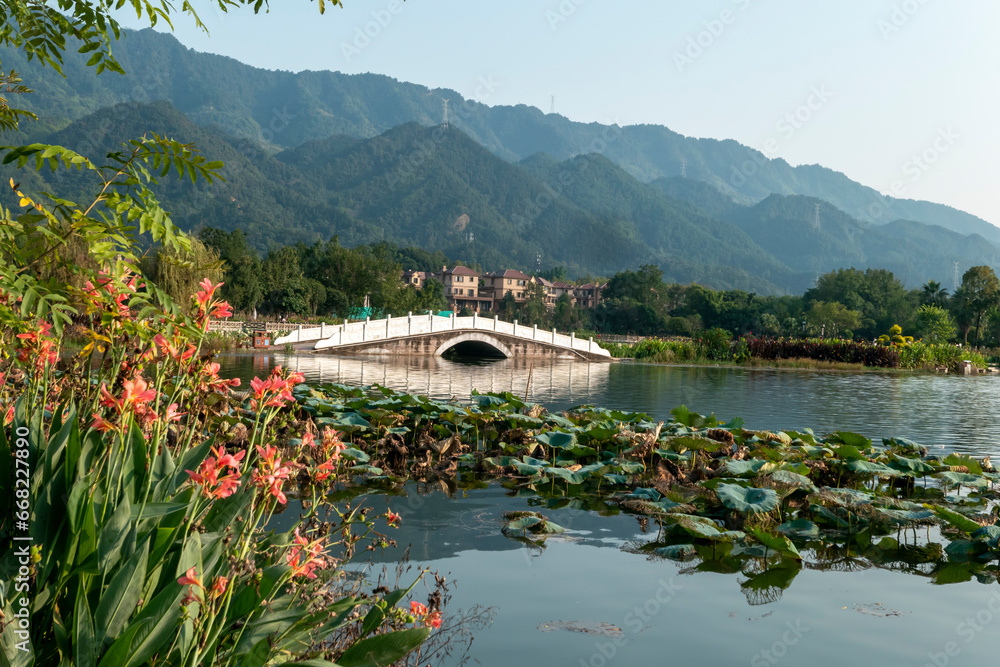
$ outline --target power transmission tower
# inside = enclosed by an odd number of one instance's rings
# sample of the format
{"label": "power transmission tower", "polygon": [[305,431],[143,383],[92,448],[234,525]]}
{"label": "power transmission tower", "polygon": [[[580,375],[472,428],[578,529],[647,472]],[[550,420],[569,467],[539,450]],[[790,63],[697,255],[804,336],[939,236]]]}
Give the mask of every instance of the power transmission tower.
{"label": "power transmission tower", "polygon": [[551,95],[550,110],[550,114],[554,114],[555,112],[555,95]]}
{"label": "power transmission tower", "polygon": [[820,203],[815,204],[815,208],[814,227],[816,230],[820,230]]}
{"label": "power transmission tower", "polygon": [[443,127],[447,130],[449,127],[449,106],[448,108],[449,101],[443,98]]}
{"label": "power transmission tower", "polygon": [[541,259],[541,255],[540,253],[536,255],[536,274],[540,273]]}
{"label": "power transmission tower", "polygon": [[687,176],[687,160],[683,158],[681,160],[681,177],[686,178]]}
{"label": "power transmission tower", "polygon": [[953,294],[958,290],[960,285],[959,262],[955,260],[954,264],[953,287]]}

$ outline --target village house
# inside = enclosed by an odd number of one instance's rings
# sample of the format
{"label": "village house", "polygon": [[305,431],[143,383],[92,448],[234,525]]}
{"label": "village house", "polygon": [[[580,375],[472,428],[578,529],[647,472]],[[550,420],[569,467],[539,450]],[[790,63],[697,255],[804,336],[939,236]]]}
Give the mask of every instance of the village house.
{"label": "village house", "polygon": [[492,309],[493,299],[489,294],[482,294],[479,273],[465,266],[457,266],[452,269],[443,266],[441,272],[432,275],[443,283],[449,308],[453,311],[458,312],[468,309],[474,312],[484,312]]}
{"label": "village house", "polygon": [[527,300],[530,285],[537,284],[543,288],[545,308],[554,309],[557,300],[564,294],[568,294],[572,304],[585,308],[595,308],[601,301],[601,294],[607,284],[589,284],[578,286],[562,281],[552,282],[537,276],[530,276],[520,271],[511,269],[482,274],[464,266],[457,266],[451,269],[443,266],[441,271],[432,273],[411,270],[403,271],[402,282],[421,290],[431,277],[443,283],[449,309],[459,312],[465,309],[481,313],[499,310],[500,302],[510,293],[518,304]]}
{"label": "village house", "polygon": [[510,292],[519,304],[526,299],[527,286],[532,277],[516,270],[506,270],[484,274],[483,279],[483,291],[489,295],[497,305]]}
{"label": "village house", "polygon": [[601,293],[607,284],[600,285],[589,283],[584,285],[575,287],[574,292],[577,303],[580,307],[589,309],[597,306],[601,300]]}
{"label": "village house", "polygon": [[402,275],[403,282],[409,285],[413,285],[417,289],[423,289],[428,279],[432,277],[432,273],[428,272],[409,270],[405,270]]}

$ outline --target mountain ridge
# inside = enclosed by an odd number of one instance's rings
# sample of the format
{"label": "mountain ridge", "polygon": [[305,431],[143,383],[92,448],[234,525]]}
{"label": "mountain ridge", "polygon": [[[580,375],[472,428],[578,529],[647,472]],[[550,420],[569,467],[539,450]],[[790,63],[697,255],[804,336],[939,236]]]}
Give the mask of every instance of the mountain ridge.
{"label": "mountain ridge", "polygon": [[[200,126],[216,125],[230,135],[244,137],[277,151],[336,134],[368,139],[409,121],[431,126],[440,121],[440,96],[452,102],[452,123],[497,155],[513,163],[541,151],[561,160],[583,153],[600,152],[643,182],[686,173],[717,188],[740,204],[753,204],[773,194],[814,196],[861,220],[883,225],[901,218],[941,226],[963,234],[978,233],[994,244],[1000,244],[1000,228],[970,214],[943,204],[888,197],[821,165],[792,166],[782,159],[769,160],[763,153],[732,140],[685,137],[661,125],[643,124],[623,127],[578,122],[525,105],[491,107],[447,89],[434,89],[376,74],[352,75],[327,71],[292,72],[255,68],[228,57],[201,53],[183,46],[171,35],[148,30],[125,32],[127,38],[116,44],[116,54],[130,75],[94,77],[79,54],[67,52],[65,68],[68,79],[24,61],[17,50],[0,49],[3,64],[15,67],[38,92],[24,100],[54,128],[116,102],[167,100]],[[481,99],[488,101],[489,86]]]}

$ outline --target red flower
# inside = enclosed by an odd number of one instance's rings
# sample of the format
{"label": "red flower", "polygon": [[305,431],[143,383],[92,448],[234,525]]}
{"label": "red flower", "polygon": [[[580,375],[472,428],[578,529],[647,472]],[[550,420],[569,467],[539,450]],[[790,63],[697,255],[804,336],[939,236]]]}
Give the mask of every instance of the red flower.
{"label": "red flower", "polygon": [[287,564],[292,568],[292,577],[304,576],[310,579],[316,579],[315,570],[323,568],[326,563],[325,559],[321,556],[323,539],[321,538],[315,541],[311,542],[299,534],[299,529],[295,528],[294,545],[286,557]]}
{"label": "red flower", "polygon": [[191,567],[188,571],[177,580],[180,585],[192,585],[203,589],[204,587],[197,575],[195,567]]}
{"label": "red flower", "polygon": [[252,473],[252,481],[259,488],[265,489],[283,505],[288,500],[282,490],[282,486],[289,474],[289,468],[282,465],[281,457],[276,448],[270,445],[265,448],[257,446],[257,451],[260,458],[257,469]]}
{"label": "red flower", "polygon": [[397,527],[397,525],[401,520],[401,516],[398,514],[391,511],[387,511],[384,516],[386,520],[388,525],[392,527]]}
{"label": "red flower", "polygon": [[178,403],[171,403],[167,408],[164,420],[168,422],[171,421],[179,421],[182,416],[187,413],[183,412],[177,412]]}
{"label": "red flower", "polygon": [[102,418],[99,413],[93,413],[94,420],[91,424],[91,427],[96,429],[102,433],[114,430],[116,427]]}

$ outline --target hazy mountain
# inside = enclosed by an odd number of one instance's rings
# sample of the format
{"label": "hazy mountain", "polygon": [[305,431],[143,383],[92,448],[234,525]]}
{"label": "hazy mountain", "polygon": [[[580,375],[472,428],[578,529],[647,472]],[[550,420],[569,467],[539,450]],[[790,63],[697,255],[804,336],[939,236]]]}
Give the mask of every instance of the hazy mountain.
{"label": "hazy mountain", "polygon": [[36,91],[24,101],[43,118],[43,128],[58,128],[88,113],[118,102],[167,100],[200,126],[216,125],[228,134],[245,138],[272,150],[297,147],[305,142],[338,134],[358,138],[374,137],[408,121],[430,126],[440,122],[442,98],[450,100],[452,124],[500,157],[515,162],[542,151],[561,160],[581,154],[600,153],[643,182],[681,174],[683,163],[688,177],[708,183],[739,204],[755,204],[772,194],[812,196],[827,202],[858,219],[882,225],[901,218],[937,225],[965,234],[978,233],[992,243],[1000,243],[1000,229],[981,219],[947,206],[925,202],[887,198],[837,172],[815,165],[794,167],[731,140],[722,141],[685,137],[659,125],[618,126],[576,122],[523,105],[490,107],[483,103],[502,82],[484,80],[477,91],[478,101],[467,101],[454,91],[428,88],[373,74],[349,75],[329,71],[296,73],[255,69],[232,59],[189,50],[171,36],[148,30],[126,33],[126,38],[115,45],[116,55],[130,75],[95,74],[84,66],[84,57],[70,51],[66,56],[66,79],[25,60],[18,50],[0,49],[0,57],[6,69],[16,68]]}
{"label": "hazy mountain", "polygon": [[[200,127],[166,102],[121,104],[90,114],[58,131],[28,138],[104,155],[123,141],[147,131],[196,143],[207,156],[224,161],[223,181],[195,184],[172,175],[161,178],[156,193],[180,226],[193,231],[203,226],[245,230],[256,247],[324,240],[336,235],[349,246],[383,240],[440,251],[490,269],[564,265],[574,275],[607,275],[648,262],[661,266],[667,279],[766,293],[802,292],[820,272],[845,266],[890,268],[913,287],[931,279],[946,282],[953,261],[995,264],[999,251],[979,236],[966,236],[914,221],[874,227],[813,198],[772,196],[753,206],[740,206],[706,184],[678,178],[644,184],[600,154],[579,156],[562,161],[540,153],[513,165],[490,152],[459,130],[408,123],[367,140],[335,135],[271,155],[251,141],[230,137],[214,127]],[[97,181],[86,172],[21,171],[15,175],[26,191],[48,190],[84,202],[97,190]],[[815,205],[820,204],[820,225],[815,224]],[[15,176],[13,168],[6,167],[0,177]]]}

